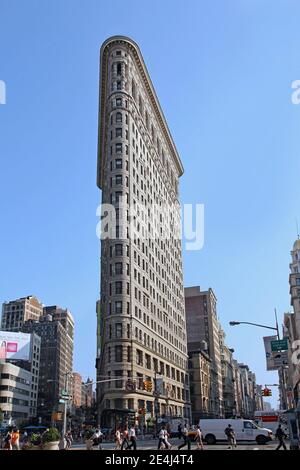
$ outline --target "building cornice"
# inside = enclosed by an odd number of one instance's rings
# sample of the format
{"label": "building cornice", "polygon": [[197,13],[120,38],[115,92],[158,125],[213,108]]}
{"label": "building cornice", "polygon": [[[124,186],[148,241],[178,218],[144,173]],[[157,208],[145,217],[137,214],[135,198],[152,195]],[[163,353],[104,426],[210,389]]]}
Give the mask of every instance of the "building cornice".
{"label": "building cornice", "polygon": [[100,127],[98,135],[98,155],[97,178],[97,185],[101,190],[103,182],[102,183],[103,172],[102,163],[105,158],[105,111],[106,103],[107,63],[109,50],[112,45],[122,44],[127,46],[130,50],[136,62],[137,67],[146,89],[157,120],[161,128],[163,134],[169,147],[170,153],[173,159],[178,172],[179,177],[183,175],[184,170],[177,150],[169,129],[149,74],[138,45],[131,39],[125,36],[114,36],[107,39],[102,45],[100,52],[100,90],[101,90],[99,98],[99,117]]}

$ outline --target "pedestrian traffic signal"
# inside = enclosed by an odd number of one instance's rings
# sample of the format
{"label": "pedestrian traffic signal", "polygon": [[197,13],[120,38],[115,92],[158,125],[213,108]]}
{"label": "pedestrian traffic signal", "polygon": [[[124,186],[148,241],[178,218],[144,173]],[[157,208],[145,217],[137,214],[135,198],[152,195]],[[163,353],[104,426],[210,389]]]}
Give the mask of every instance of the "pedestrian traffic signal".
{"label": "pedestrian traffic signal", "polygon": [[266,389],[263,389],[262,394],[262,396],[266,397],[268,396],[272,396],[272,390],[268,388],[264,388]]}
{"label": "pedestrian traffic signal", "polygon": [[149,392],[152,392],[153,387],[152,382],[151,380],[145,380],[143,383],[144,387],[144,391],[145,390]]}

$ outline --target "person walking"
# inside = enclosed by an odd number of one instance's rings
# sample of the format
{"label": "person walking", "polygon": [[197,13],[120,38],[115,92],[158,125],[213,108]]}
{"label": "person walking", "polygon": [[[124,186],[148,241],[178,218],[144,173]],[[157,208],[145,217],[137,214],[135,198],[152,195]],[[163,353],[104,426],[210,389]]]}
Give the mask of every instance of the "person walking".
{"label": "person walking", "polygon": [[159,450],[162,449],[162,446],[163,444],[164,446],[163,448],[167,449],[169,449],[169,444],[167,441],[168,435],[167,431],[165,427],[165,425],[163,425],[159,432],[159,436],[158,447],[157,449]]}
{"label": "person walking", "polygon": [[69,450],[71,447],[73,441],[73,437],[71,432],[70,430],[66,433],[65,437],[66,443],[66,450]]}
{"label": "person walking", "polygon": [[228,449],[233,449],[233,447],[237,447],[235,435],[235,432],[231,425],[232,424],[228,424],[228,425],[224,432],[228,440],[229,445]]}
{"label": "person walking", "polygon": [[11,445],[12,434],[10,430],[8,430],[6,435],[4,439],[4,447],[2,447],[6,450],[12,450],[12,443]]}
{"label": "person walking", "polygon": [[[128,429],[129,428],[125,427],[122,434],[122,439],[121,450],[123,451],[124,449],[127,450],[129,446],[129,436]],[[126,444],[126,448],[125,446]]]}
{"label": "person walking", "polygon": [[188,447],[188,450],[191,450],[191,442],[188,434],[188,430],[187,423],[185,423],[182,430],[182,436],[184,441],[179,447],[178,445],[178,450],[186,446]]}
{"label": "person walking", "polygon": [[129,431],[129,439],[130,443],[128,447],[128,449],[132,449],[132,446],[134,451],[138,450],[137,449],[136,440],[136,434],[135,427],[132,425]]}
{"label": "person walking", "polygon": [[180,422],[178,425],[178,438],[181,439],[182,435],[182,426]]}
{"label": "person walking", "polygon": [[203,441],[202,433],[199,425],[197,425],[196,428],[196,435],[195,440],[197,444],[197,449],[200,450],[204,450]]}
{"label": "person walking", "polygon": [[20,450],[20,433],[18,429],[14,429],[13,433],[12,431],[11,440],[12,450]]}
{"label": "person walking", "polygon": [[282,446],[284,450],[287,450],[286,444],[285,444],[284,440],[287,436],[282,429],[281,425],[280,423],[276,431],[275,436],[279,441],[279,443],[276,449],[274,450],[279,450]]}
{"label": "person walking", "polygon": [[93,441],[93,446],[91,447],[98,447],[99,450],[102,450],[101,444],[102,442],[102,437],[103,435],[100,429],[96,429],[93,435],[92,436],[91,440]]}
{"label": "person walking", "polygon": [[122,445],[121,432],[119,427],[118,427],[115,434],[115,442],[116,446],[115,448],[116,450],[120,450]]}

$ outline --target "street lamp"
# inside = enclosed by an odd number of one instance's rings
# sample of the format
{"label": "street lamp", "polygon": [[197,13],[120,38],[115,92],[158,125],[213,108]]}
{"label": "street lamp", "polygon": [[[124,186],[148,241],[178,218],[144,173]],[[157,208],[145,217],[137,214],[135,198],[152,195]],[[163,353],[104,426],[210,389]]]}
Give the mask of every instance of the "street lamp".
{"label": "street lamp", "polygon": [[279,330],[278,325],[276,322],[276,327],[271,327],[266,325],[258,324],[250,322],[246,322],[242,321],[243,322],[237,321],[230,321],[229,324],[231,326],[236,326],[241,324],[245,324],[259,327],[273,330],[277,332],[278,340],[279,338]]}
{"label": "street lamp", "polygon": [[[279,325],[278,327],[277,312],[275,308],[274,310],[275,313],[276,327],[273,327],[265,325],[250,322],[238,321],[230,321],[229,324],[231,326],[236,326],[242,324],[250,325],[267,329],[269,329],[277,332],[277,339],[280,340]],[[281,374],[279,374],[279,380],[281,381],[281,385],[278,386],[281,390],[282,396],[285,401],[284,393],[285,389],[285,380],[284,376],[283,365],[282,367]]]}
{"label": "street lamp", "polygon": [[[62,433],[63,439],[66,434],[67,422],[67,405],[66,401],[64,401],[63,405],[63,424]],[[73,374],[72,373],[71,371],[67,371],[64,375],[65,375],[65,388],[66,392],[68,388],[68,376]],[[56,380],[52,379],[48,379],[47,382],[48,383],[54,382],[60,384],[60,382]]]}

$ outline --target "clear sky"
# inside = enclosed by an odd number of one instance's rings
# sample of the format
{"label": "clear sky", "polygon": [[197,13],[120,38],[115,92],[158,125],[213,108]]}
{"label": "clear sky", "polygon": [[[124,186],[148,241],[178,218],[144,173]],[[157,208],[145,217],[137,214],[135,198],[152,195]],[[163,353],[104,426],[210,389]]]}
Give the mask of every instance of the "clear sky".
{"label": "clear sky", "polygon": [[235,348],[237,359],[249,364],[262,384],[277,382],[276,373],[265,372],[262,336],[269,332],[245,326],[230,328],[227,323],[233,319],[274,323],[273,310],[276,305],[280,316],[290,308],[288,283],[290,250],[296,237],[295,218],[300,217],[299,198],[300,107],[291,103],[291,82],[300,78],[300,3],[296,0],[218,0],[161,1],[39,0],[0,0],[0,79],[5,81],[7,89],[7,105],[0,105],[0,148],[1,168],[0,199],[1,219],[0,242],[0,302],[35,293],[45,304],[57,304],[70,309],[76,319],[75,368],[85,377],[94,376],[96,323],[95,304],[99,294],[99,245],[96,236],[96,208],[101,197],[96,185],[96,165],[99,65],[99,47],[107,37],[116,34],[129,35],[139,44],[185,168],[180,190],[182,203],[205,203],[205,245],[202,251],[184,253],[185,286],[199,285],[204,289],[212,286],[218,298],[218,313],[227,335],[228,346]]}

